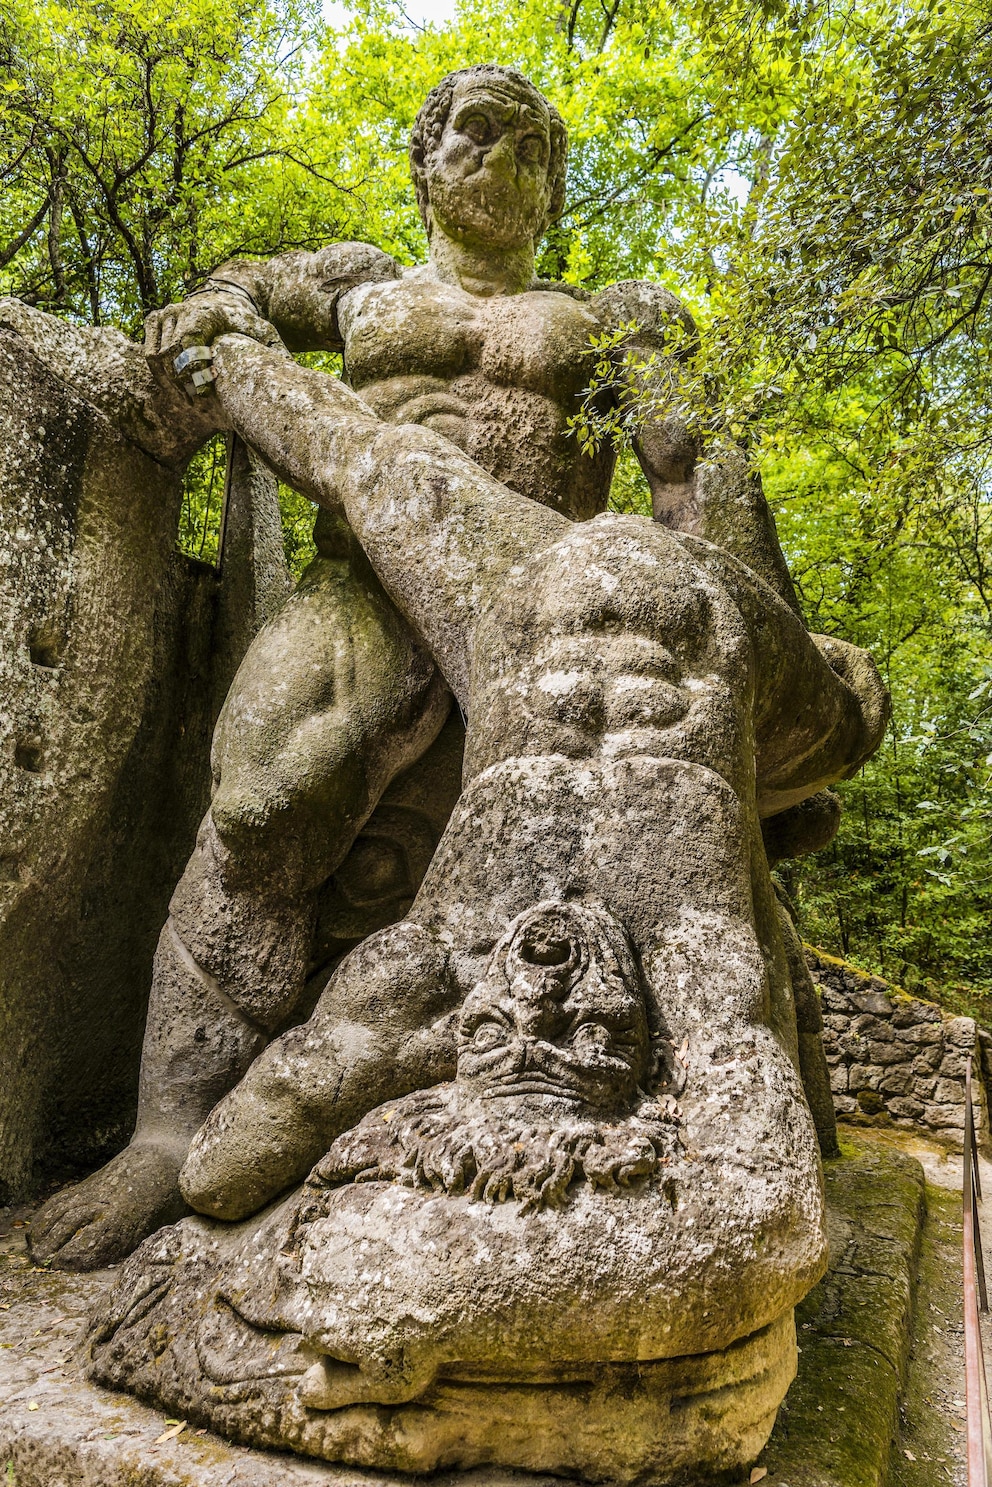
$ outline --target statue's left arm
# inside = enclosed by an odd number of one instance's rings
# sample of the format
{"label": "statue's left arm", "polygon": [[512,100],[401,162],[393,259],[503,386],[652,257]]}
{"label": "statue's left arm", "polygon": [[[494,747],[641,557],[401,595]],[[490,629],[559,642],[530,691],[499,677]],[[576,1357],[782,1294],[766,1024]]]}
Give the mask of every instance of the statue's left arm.
{"label": "statue's left arm", "polygon": [[[730,443],[702,450],[676,405],[668,413],[643,421],[634,440],[634,448],[651,490],[654,518],[671,529],[704,538],[740,559],[797,612],[800,608],[759,475],[740,448]],[[638,330],[623,343],[622,351],[646,360],[653,353],[661,364],[690,355],[697,343],[696,327],[688,311],[675,296],[661,286],[645,281],[626,281],[610,286],[597,297],[593,306],[607,329],[634,322]]]}

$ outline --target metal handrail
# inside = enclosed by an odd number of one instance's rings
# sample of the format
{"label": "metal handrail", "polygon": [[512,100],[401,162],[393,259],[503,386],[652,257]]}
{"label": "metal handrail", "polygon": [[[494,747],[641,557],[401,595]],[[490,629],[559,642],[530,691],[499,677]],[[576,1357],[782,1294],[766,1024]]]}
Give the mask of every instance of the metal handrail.
{"label": "metal handrail", "polygon": [[992,1487],[992,1434],[979,1311],[989,1312],[978,1207],[982,1197],[978,1161],[978,1151],[972,1099],[972,1055],[966,1062],[963,1185],[963,1272],[966,1406],[967,1424],[967,1487]]}

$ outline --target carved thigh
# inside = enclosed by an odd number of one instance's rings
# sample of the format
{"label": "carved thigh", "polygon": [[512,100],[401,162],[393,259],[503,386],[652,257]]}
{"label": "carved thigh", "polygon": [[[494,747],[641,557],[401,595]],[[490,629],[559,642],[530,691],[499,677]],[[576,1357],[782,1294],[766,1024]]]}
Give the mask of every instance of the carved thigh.
{"label": "carved thigh", "polygon": [[225,875],[291,894],[318,886],[336,869],[389,782],[423,753],[439,732],[450,707],[449,694],[433,663],[387,597],[356,543],[351,541],[344,557],[317,556],[279,615],[259,633],[243,660],[219,719],[213,746],[214,794],[210,812],[226,854]]}

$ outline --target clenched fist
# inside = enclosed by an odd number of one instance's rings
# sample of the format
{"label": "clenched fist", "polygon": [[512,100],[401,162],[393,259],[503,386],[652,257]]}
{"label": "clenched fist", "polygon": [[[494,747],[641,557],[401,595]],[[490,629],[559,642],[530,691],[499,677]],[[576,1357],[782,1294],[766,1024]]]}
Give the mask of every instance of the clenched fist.
{"label": "clenched fist", "polygon": [[284,347],[279,334],[271,324],[252,310],[246,299],[234,292],[219,289],[197,294],[185,301],[153,312],[145,320],[145,353],[154,367],[176,381],[184,383],[189,373],[175,368],[175,360],[190,347],[209,347],[214,340],[226,333],[241,334],[268,346]]}

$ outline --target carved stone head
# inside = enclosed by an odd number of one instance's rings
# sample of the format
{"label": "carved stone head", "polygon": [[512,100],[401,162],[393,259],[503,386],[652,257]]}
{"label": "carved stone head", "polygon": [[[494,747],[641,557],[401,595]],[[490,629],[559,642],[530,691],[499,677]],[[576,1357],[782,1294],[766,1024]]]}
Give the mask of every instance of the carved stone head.
{"label": "carved stone head", "polygon": [[587,904],[542,903],[518,917],[496,948],[484,978],[467,997],[459,1024],[458,1082],[487,1100],[547,1097],[589,1111],[631,1107],[650,1070],[650,1040],[641,981],[622,928],[607,912]]}
{"label": "carved stone head", "polygon": [[410,164],[421,215],[430,236],[436,229],[459,242],[497,250],[538,243],[549,223],[560,214],[564,200],[567,135],[563,119],[549,102],[520,72],[492,64],[484,64],[448,74],[429,94],[418,115],[410,139]]}

